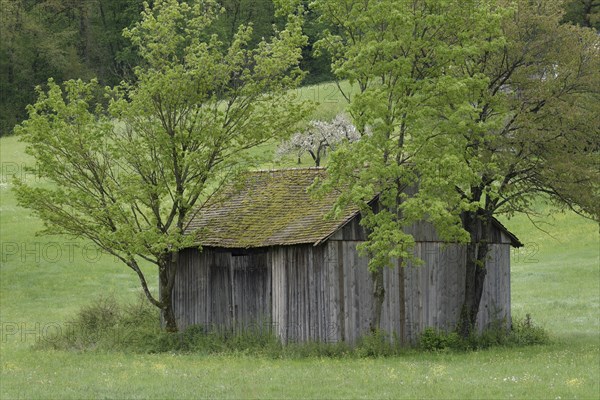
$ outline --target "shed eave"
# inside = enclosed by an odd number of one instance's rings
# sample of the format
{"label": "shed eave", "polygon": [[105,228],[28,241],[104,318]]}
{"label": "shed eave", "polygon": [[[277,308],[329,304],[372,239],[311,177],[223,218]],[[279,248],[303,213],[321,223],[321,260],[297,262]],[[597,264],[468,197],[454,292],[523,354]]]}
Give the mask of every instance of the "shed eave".
{"label": "shed eave", "polygon": [[337,232],[341,229],[342,229],[360,213],[358,210],[348,216],[338,224],[338,226],[331,232],[319,240],[314,243],[313,246],[318,246],[322,244],[328,240]]}
{"label": "shed eave", "polygon": [[519,240],[517,236],[508,230],[499,220],[494,217],[492,217],[492,224],[498,229],[507,235],[511,242],[511,246],[517,248],[524,247],[524,244]]}

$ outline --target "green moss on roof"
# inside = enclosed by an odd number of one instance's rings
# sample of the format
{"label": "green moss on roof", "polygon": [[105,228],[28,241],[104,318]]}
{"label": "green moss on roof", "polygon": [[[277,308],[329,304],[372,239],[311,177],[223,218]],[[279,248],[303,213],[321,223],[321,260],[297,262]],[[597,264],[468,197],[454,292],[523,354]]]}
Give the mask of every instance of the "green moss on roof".
{"label": "green moss on roof", "polygon": [[347,208],[338,219],[326,219],[336,200],[334,195],[316,199],[307,192],[317,177],[323,177],[326,170],[319,168],[299,168],[249,172],[241,185],[231,185],[220,191],[213,202],[205,206],[193,219],[186,230],[186,234],[196,234],[199,245],[206,246],[232,248],[245,248],[299,244],[316,244],[327,238],[357,214],[357,209]]}

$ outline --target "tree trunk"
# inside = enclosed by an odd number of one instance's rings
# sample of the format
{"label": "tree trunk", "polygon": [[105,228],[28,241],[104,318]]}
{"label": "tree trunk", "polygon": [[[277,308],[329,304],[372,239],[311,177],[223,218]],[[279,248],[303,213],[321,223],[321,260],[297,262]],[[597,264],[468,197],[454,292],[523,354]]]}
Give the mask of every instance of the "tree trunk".
{"label": "tree trunk", "polygon": [[489,250],[488,237],[488,222],[486,217],[479,212],[468,212],[463,219],[464,228],[470,233],[471,241],[467,247],[465,286],[464,300],[458,325],[458,331],[461,336],[466,338],[475,330],[475,326],[483,292],[486,273],[486,262]]}
{"label": "tree trunk", "polygon": [[172,300],[172,294],[174,283],[175,273],[177,265],[170,256],[165,263],[159,269],[159,293],[161,308],[161,320],[164,324],[166,332],[178,332],[177,322],[175,316]]}
{"label": "tree trunk", "polygon": [[173,307],[171,302],[167,302],[165,308],[161,309],[161,318],[165,324],[165,330],[168,332],[178,332],[178,329],[176,320]]}
{"label": "tree trunk", "polygon": [[78,7],[79,17],[79,35],[78,52],[80,56],[83,60],[86,66],[88,66],[90,61],[89,52],[90,42],[89,31],[90,33],[89,24],[89,18],[87,6],[86,2],[81,2]]}
{"label": "tree trunk", "polygon": [[145,277],[135,259],[129,259],[121,258],[121,260],[137,273],[139,279],[146,298],[155,306],[160,309],[160,313],[161,323],[164,323],[166,331],[174,332],[178,331],[172,300],[172,292],[174,284],[177,264],[177,253],[173,254],[168,253],[160,258],[159,267],[159,295],[157,300],[149,288]]}
{"label": "tree trunk", "polygon": [[371,332],[374,332],[380,329],[381,318],[383,306],[384,298],[385,300],[384,278],[383,269],[378,269],[370,273],[373,281],[373,312],[370,327]]}

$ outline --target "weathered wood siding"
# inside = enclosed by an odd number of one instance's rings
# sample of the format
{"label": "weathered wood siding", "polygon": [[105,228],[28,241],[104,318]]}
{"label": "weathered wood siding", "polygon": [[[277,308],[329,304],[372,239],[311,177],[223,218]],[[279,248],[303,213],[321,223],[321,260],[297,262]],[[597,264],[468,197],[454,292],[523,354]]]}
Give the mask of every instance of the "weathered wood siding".
{"label": "weathered wood siding", "polygon": [[491,248],[486,267],[487,271],[481,303],[478,315],[478,326],[479,330],[493,326],[493,324],[502,323],[509,328],[511,321],[511,290],[510,267],[510,255],[511,247],[507,244],[493,244]]}
{"label": "weathered wood siding", "polygon": [[272,248],[272,315],[274,328],[284,342],[293,341],[338,341],[342,339],[341,333],[338,328],[340,320],[340,298],[339,271],[337,262],[328,258],[326,246],[299,245],[300,246],[280,246]]}
{"label": "weathered wood siding", "polygon": [[[321,245],[279,246],[256,250],[250,253],[204,248],[201,253],[192,248],[181,252],[173,299],[180,329],[195,324],[232,329],[243,329],[253,325],[270,326],[284,342],[295,341],[344,341],[355,343],[363,335],[369,332],[374,304],[372,293],[373,286],[368,267],[368,259],[358,254],[357,245],[366,239],[356,217]],[[422,330],[429,326],[444,330],[453,329],[458,319],[464,296],[464,268],[466,252],[464,246],[440,243],[430,223],[419,223],[410,228],[418,241],[415,247],[415,255],[424,261],[423,265],[384,269],[385,297],[380,328],[408,343],[414,343]],[[482,329],[499,320],[510,322],[510,238],[499,232],[491,248],[487,266],[487,276],[478,319],[478,327]]]}
{"label": "weathered wood siding", "polygon": [[[273,248],[273,322],[280,337],[285,341],[346,341],[353,344],[363,335],[369,332],[373,309],[372,280],[368,270],[368,259],[359,255],[356,249],[357,242],[329,240],[324,246],[289,246]],[[443,330],[450,330],[454,328],[459,317],[464,295],[464,266],[465,252],[463,247],[432,242],[417,243],[415,254],[424,261],[423,265],[384,269],[385,297],[380,328],[407,343],[414,343],[424,328],[433,327]],[[510,321],[510,272],[505,257],[509,256],[509,245],[493,245],[487,266],[488,272],[477,323],[481,330],[498,320]]]}
{"label": "weathered wood siding", "polygon": [[269,254],[265,252],[236,255],[230,251],[219,251],[205,247],[201,253],[196,249],[186,249],[180,253],[173,295],[173,302],[179,329],[184,329],[190,325],[199,325],[210,327],[245,329],[269,325],[271,316],[271,283]]}
{"label": "weathered wood siding", "polygon": [[[384,303],[381,328],[387,332],[394,332],[407,343],[414,343],[426,326],[448,331],[453,329],[458,321],[464,296],[465,274],[464,266],[466,254],[465,247],[434,242],[421,242],[416,244],[415,255],[425,262],[419,266],[409,265],[403,268],[385,269],[384,276],[386,295]],[[510,244],[493,244],[491,248],[486,267],[487,273],[477,324],[480,331],[499,321],[509,324],[510,319],[510,270],[509,266]]]}
{"label": "weathered wood siding", "polygon": [[414,254],[424,261],[422,265],[415,266],[411,264],[405,267],[388,268],[384,272],[384,279],[386,294],[386,298],[384,303],[381,328],[388,332],[394,332],[405,342],[414,342],[420,332],[427,327],[434,327],[444,330],[452,329],[457,321],[464,295],[464,262],[465,252],[462,247],[455,245],[446,245],[436,242],[420,242],[415,245]]}
{"label": "weathered wood siding", "polygon": [[273,302],[273,320],[277,333],[285,342],[294,341],[313,341],[334,342],[344,340],[353,344],[360,336],[369,330],[370,317],[372,313],[372,285],[367,266],[368,259],[359,256],[356,250],[356,242],[330,240],[326,244],[319,246],[295,246],[277,247],[272,250]]}
{"label": "weathered wood siding", "polygon": [[[384,275],[385,298],[380,328],[389,333],[393,333],[406,342],[414,343],[420,333],[427,327],[433,327],[444,330],[454,329],[458,320],[464,296],[466,251],[464,246],[441,242],[432,224],[419,221],[406,230],[415,237],[416,243],[414,253],[424,264],[417,266],[410,265],[398,269],[396,260],[393,268],[385,268]],[[352,341],[368,331],[371,315],[367,313],[373,305],[373,299],[371,294],[372,280],[367,271],[368,259],[359,256],[355,246],[366,237],[356,217],[331,237],[329,243],[341,242],[343,247],[333,256],[344,260],[344,295],[347,305],[354,305],[357,292],[360,306],[355,306],[345,322],[348,339]],[[487,274],[477,324],[480,331],[498,322],[510,323],[510,251],[511,239],[498,229],[492,228],[489,233],[492,243],[486,266]],[[360,272],[348,266],[357,266]]]}

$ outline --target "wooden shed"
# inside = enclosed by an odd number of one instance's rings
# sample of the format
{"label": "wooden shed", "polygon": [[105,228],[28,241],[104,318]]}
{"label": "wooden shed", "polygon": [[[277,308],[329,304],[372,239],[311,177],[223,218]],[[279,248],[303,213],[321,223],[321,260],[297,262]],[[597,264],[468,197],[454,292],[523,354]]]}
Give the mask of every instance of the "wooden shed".
{"label": "wooden shed", "polygon": [[[306,191],[317,177],[325,174],[325,170],[317,168],[259,171],[248,174],[243,184],[224,188],[213,201],[191,220],[186,232],[197,236],[201,251],[194,247],[180,252],[173,299],[178,326],[182,329],[194,324],[225,329],[270,328],[284,341],[346,341],[352,343],[369,331],[373,305],[372,282],[367,266],[368,259],[358,254],[357,245],[366,238],[357,209],[346,209],[338,220],[324,219],[336,200],[334,196],[315,200]],[[424,328],[452,329],[457,322],[463,298],[465,246],[440,242],[431,224],[423,222],[413,225],[410,229],[416,239],[415,254],[425,262],[420,266],[386,268],[384,275],[385,297],[380,329],[412,343]],[[521,245],[516,237],[495,220],[486,283],[478,318],[478,325],[480,329],[495,321],[510,321],[510,247]]]}

